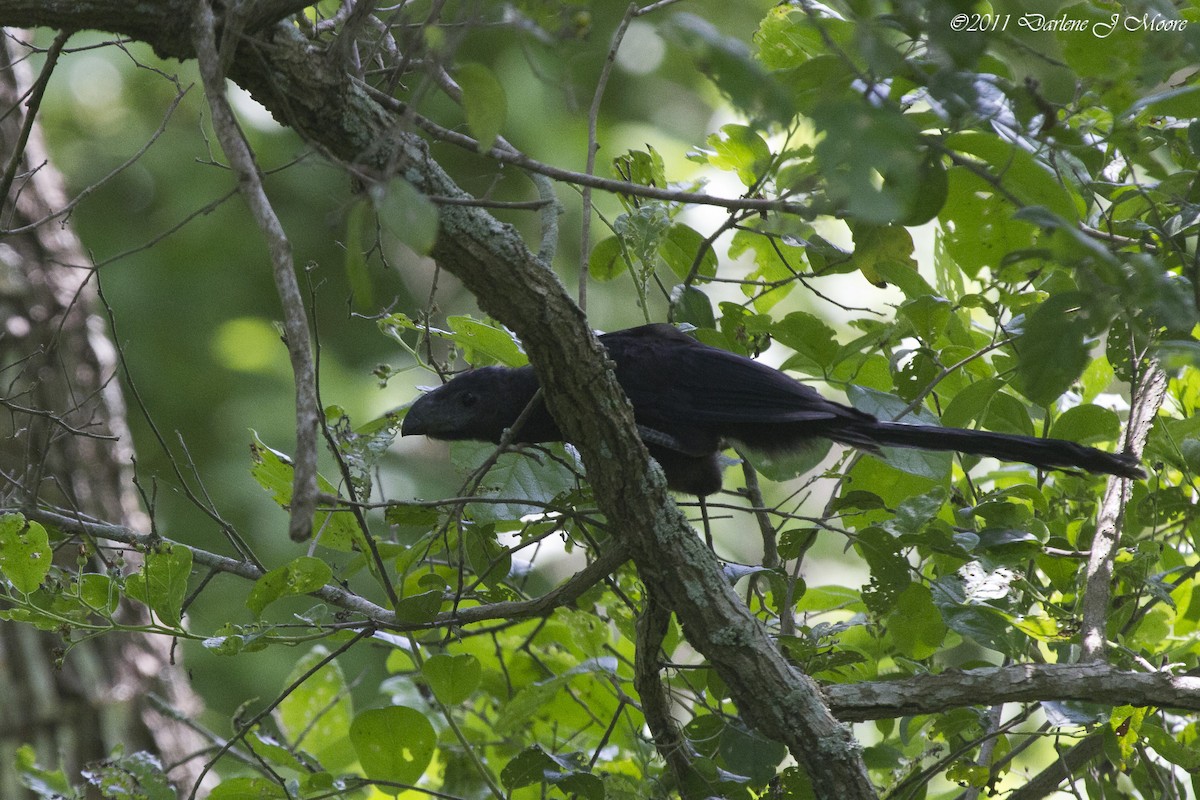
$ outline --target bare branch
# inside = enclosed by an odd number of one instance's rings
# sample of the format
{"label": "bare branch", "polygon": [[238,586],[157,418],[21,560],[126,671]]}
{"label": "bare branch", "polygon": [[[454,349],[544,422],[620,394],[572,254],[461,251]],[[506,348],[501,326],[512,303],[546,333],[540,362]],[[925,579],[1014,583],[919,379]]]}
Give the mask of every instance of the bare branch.
{"label": "bare branch", "polygon": [[943,712],[954,708],[995,705],[1008,702],[1033,702],[1045,700],[1077,700],[1112,706],[1121,705],[1146,706],[1200,710],[1200,677],[1159,672],[1134,674],[1103,663],[1083,664],[1028,664],[921,675],[895,681],[882,681],[826,686],[824,692],[832,710],[839,719],[849,722]]}
{"label": "bare branch", "polygon": [[[1104,655],[1113,564],[1120,536],[1120,523],[1131,488],[1131,481],[1114,476],[1109,479],[1099,511],[1088,565],[1084,599],[1081,662],[1100,661]],[[1126,428],[1125,450],[1140,459],[1153,420],[1164,399],[1167,383],[1165,374],[1156,362],[1149,362],[1134,390],[1133,407]]]}
{"label": "bare branch", "polygon": [[206,95],[213,115],[214,130],[238,177],[239,186],[255,220],[267,241],[272,261],[273,274],[284,314],[284,330],[296,388],[296,446],[289,532],[293,541],[302,541],[310,537],[317,500],[317,434],[320,417],[316,393],[315,369],[304,302],[296,279],[290,243],[262,185],[258,166],[229,106],[214,35],[215,21],[211,6],[205,1],[197,5],[194,38]]}

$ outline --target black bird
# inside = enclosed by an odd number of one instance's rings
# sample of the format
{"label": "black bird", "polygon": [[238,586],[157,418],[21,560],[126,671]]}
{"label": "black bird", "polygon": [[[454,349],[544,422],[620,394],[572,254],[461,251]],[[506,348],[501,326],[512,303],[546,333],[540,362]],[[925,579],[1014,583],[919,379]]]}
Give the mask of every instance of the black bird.
{"label": "black bird", "polygon": [[[1109,453],[1068,441],[962,429],[888,422],[824,398],[813,389],[779,371],[748,358],[702,344],[667,324],[652,324],[602,335],[600,339],[614,364],[616,376],[632,404],[640,436],[665,473],[670,488],[702,497],[720,490],[722,481],[720,450],[734,443],[765,454],[792,451],[816,436],[876,453],[884,446],[958,452],[1032,464],[1044,468],[1074,468],[1132,478],[1145,477],[1133,456]],[[402,435],[426,435],[436,439],[498,442],[534,397],[540,384],[531,366],[518,368],[486,367],[466,372],[415,400],[402,423]],[[563,435],[540,399],[511,441],[518,443],[564,441]]]}

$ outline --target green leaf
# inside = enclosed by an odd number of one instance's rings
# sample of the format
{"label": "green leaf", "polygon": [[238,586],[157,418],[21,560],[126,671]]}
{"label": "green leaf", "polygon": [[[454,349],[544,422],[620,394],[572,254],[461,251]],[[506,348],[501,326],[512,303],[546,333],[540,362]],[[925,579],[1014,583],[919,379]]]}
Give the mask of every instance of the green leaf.
{"label": "green leaf", "polygon": [[[255,433],[251,446],[251,475],[260,486],[272,494],[272,499],[282,508],[290,507],[293,485],[293,466],[284,454],[264,444]],[[343,552],[349,552],[355,545],[365,550],[367,545],[352,513],[347,511],[318,511],[314,517],[314,531],[319,532],[319,542],[322,546]],[[332,484],[319,474],[317,480],[319,492],[335,496],[339,493]]]}
{"label": "green leaf", "polygon": [[671,311],[671,318],[674,322],[691,324],[697,328],[713,329],[717,325],[711,301],[703,291],[693,285],[677,284],[671,291],[670,295]]}
{"label": "green leaf", "polygon": [[[561,445],[549,445],[556,458],[536,460],[525,453],[504,453],[487,475],[482,496],[526,499],[535,503],[548,503],[561,494],[575,488],[576,480],[572,471],[564,465],[576,461]],[[517,503],[478,503],[467,506],[473,518],[480,523],[518,520],[528,514],[540,513],[545,509],[540,505],[529,505]],[[491,443],[451,442],[450,452],[452,462],[468,471],[475,469],[496,448]]]}
{"label": "green leaf", "polygon": [[447,317],[447,323],[453,332],[451,339],[463,349],[468,361],[478,364],[480,354],[505,366],[520,367],[528,363],[528,359],[513,335],[499,328],[462,315]]}
{"label": "green leaf", "polygon": [[550,703],[551,699],[576,676],[600,673],[611,675],[615,672],[617,663],[615,658],[604,657],[587,660],[561,674],[527,686],[519,691],[501,710],[494,723],[494,730],[501,735],[508,735],[516,731]]}
{"label": "green leaf", "polygon": [[647,151],[631,150],[613,159],[612,165],[614,175],[623,180],[643,186],[666,187],[667,182],[664,163],[660,153],[651,146],[647,145]]}
{"label": "green leaf", "polygon": [[422,624],[430,622],[436,617],[441,608],[444,595],[443,590],[439,589],[404,597],[397,604],[395,608],[397,619],[403,622],[417,624]]}
{"label": "green leaf", "polygon": [[590,276],[599,281],[609,281],[623,273],[628,267],[621,241],[618,237],[612,236],[600,240],[593,248],[588,260],[588,271]]}
{"label": "green leaf", "polygon": [[1173,88],[1147,95],[1134,102],[1122,113],[1122,117],[1132,117],[1144,110],[1155,116],[1168,116],[1183,119],[1193,119],[1200,116],[1200,86],[1191,85]]}
{"label": "green leaf", "polygon": [[463,531],[464,547],[472,572],[479,578],[482,583],[490,588],[502,586],[512,569],[512,555],[509,549],[498,544],[492,526],[477,526]]}
{"label": "green leaf", "polygon": [[93,573],[84,573],[79,580],[79,595],[82,602],[102,614],[112,615],[119,605],[120,597],[118,588],[112,578],[105,575]]}
{"label": "green leaf", "polygon": [[1113,410],[1090,404],[1071,407],[1056,419],[1051,427],[1050,436],[1056,438],[1087,444],[1099,441],[1115,441],[1120,436],[1120,420]]}
{"label": "green leaf", "polygon": [[127,595],[145,604],[168,626],[177,627],[181,624],[182,605],[186,596],[192,565],[192,553],[187,547],[164,544],[157,549],[147,552],[141,570],[127,579],[125,588]]}
{"label": "green leaf", "polygon": [[305,763],[290,749],[275,739],[265,734],[258,728],[247,733],[245,740],[253,752],[262,759],[276,766],[302,773],[308,771]]}
{"label": "green leaf", "polygon": [[1190,746],[1185,745],[1161,728],[1156,721],[1142,727],[1142,734],[1153,749],[1163,758],[1171,763],[1175,764],[1192,773],[1200,772],[1200,750],[1195,747],[1194,743]]}
{"label": "green leaf", "polygon": [[664,38],[686,50],[696,62],[697,67],[707,75],[727,98],[740,110],[750,116],[784,122],[794,115],[787,93],[753,57],[748,46],[740,40],[726,34],[703,18],[688,13],[678,13],[666,19],[659,29]]}
{"label": "green leaf", "polygon": [[727,769],[739,775],[747,775],[755,784],[766,785],[775,775],[778,767],[787,755],[787,748],[783,743],[764,738],[756,732],[737,724],[732,724],[724,727],[721,733],[719,753]]}
{"label": "green leaf", "polygon": [[995,134],[975,131],[962,131],[946,137],[945,146],[953,150],[975,156],[990,166],[994,175],[999,178],[1006,190],[1016,196],[1024,206],[1044,206],[1067,223],[1077,222],[1080,214],[1076,198],[1053,171],[1020,146],[1006,141]]}
{"label": "green leaf", "polygon": [[901,221],[910,215],[919,198],[925,161],[924,148],[918,132],[904,115],[887,109],[874,107],[862,100],[839,97],[820,104],[812,110],[812,119],[824,136],[815,148],[816,159],[827,179],[830,199],[845,208],[850,215],[863,222],[885,224]]}
{"label": "green leaf", "polygon": [[478,63],[467,63],[458,67],[454,75],[462,90],[462,101],[466,116],[467,126],[477,141],[479,152],[485,152],[492,147],[504,126],[507,113],[507,97],[503,86],[496,76],[485,65]]}
{"label": "green leaf", "polygon": [[969,427],[971,423],[982,420],[992,399],[1006,383],[1000,378],[988,378],[971,383],[959,391],[946,406],[942,416],[942,423],[949,427]]}
{"label": "green leaf", "polygon": [[438,521],[440,514],[436,508],[415,503],[396,501],[388,504],[385,513],[385,520],[388,524],[405,527],[428,528]]}
{"label": "green leaf", "polygon": [[[335,772],[347,769],[355,760],[355,751],[346,735],[353,712],[351,698],[342,670],[335,660],[324,665],[281,701],[276,716],[280,728],[294,746],[301,746],[319,760],[324,769]],[[289,686],[314,667],[329,654],[328,648],[318,645],[300,658],[284,683]]]}
{"label": "green leaf", "polygon": [[790,313],[771,327],[772,337],[797,352],[781,366],[786,370],[794,369],[813,375],[822,376],[827,375],[840,349],[834,330],[814,315],[800,311]]}
{"label": "green leaf", "polygon": [[1090,346],[1085,340],[1089,326],[1080,294],[1072,292],[1053,296],[1037,306],[1025,322],[1024,331],[1016,346],[1020,357],[1014,385],[1025,397],[1038,406],[1050,407],[1081,375],[1089,360]]}
{"label": "green leaf", "polygon": [[344,266],[355,307],[364,312],[374,307],[372,285],[367,265],[366,251],[363,245],[363,230],[371,221],[368,214],[369,204],[361,199],[352,204],[346,217],[346,232],[344,246]]}
{"label": "green leaf", "polygon": [[[384,708],[367,710],[357,714],[349,728],[349,736],[364,772],[368,778],[404,784],[415,784],[423,775],[431,760],[436,746],[436,734],[426,715],[415,709],[403,706],[392,706]],[[397,796],[404,789],[380,786],[380,790]]]}
{"label": "green leaf", "polygon": [[255,616],[260,616],[266,606],[283,596],[307,594],[322,587],[332,579],[332,569],[322,560],[307,556],[302,556],[282,566],[271,570],[257,580],[246,601],[246,605]]}
{"label": "green leaf", "polygon": [[140,751],[127,756],[119,755],[93,763],[82,772],[83,777],[106,798],[128,798],[132,800],[176,800],[177,795],[166,775],[161,762],[153,755]]}
{"label": "green leaf", "polygon": [[501,773],[501,781],[507,789],[513,790],[544,782],[557,787],[568,796],[578,795],[591,800],[603,800],[605,793],[604,783],[601,778],[588,772],[586,762],[579,753],[568,756],[552,754],[535,745],[523,751],[506,765]]}
{"label": "green leaf", "polygon": [[889,636],[900,652],[906,656],[918,660],[927,658],[937,651],[945,637],[947,628],[940,612],[934,604],[931,590],[922,584],[912,583],[900,593],[895,607],[888,618]]}
{"label": "green leaf", "polygon": [[439,215],[437,207],[414,186],[401,178],[393,178],[386,186],[376,185],[371,188],[370,195],[381,225],[401,242],[419,255],[427,255],[431,250],[439,229]]}
{"label": "green leaf", "polygon": [[35,521],[26,521],[22,515],[6,514],[0,518],[0,570],[18,592],[27,594],[36,590],[49,573],[52,561],[52,551],[50,547],[48,534],[44,527]]}
{"label": "green leaf", "polygon": [[707,143],[715,152],[709,159],[710,163],[717,168],[736,172],[740,181],[748,188],[757,184],[770,166],[772,155],[769,147],[764,139],[751,127],[734,124],[728,124],[721,127],[719,134],[713,134],[708,137]]}
{"label": "green leaf", "polygon": [[481,681],[482,670],[480,662],[475,656],[467,654],[457,655],[437,654],[428,658],[422,666],[422,672],[438,700],[447,705],[455,705],[466,700],[479,685]]}
{"label": "green leaf", "polygon": [[852,261],[867,280],[874,285],[883,287],[891,279],[910,299],[926,295],[930,290],[927,284],[919,277],[912,236],[905,228],[897,225],[878,225],[866,223],[860,223],[853,226],[855,248]]}
{"label": "green leaf", "polygon": [[282,800],[289,796],[285,788],[274,781],[263,778],[239,777],[223,780],[208,796],[209,800]]}
{"label": "green leaf", "polygon": [[25,744],[18,747],[13,758],[16,771],[22,786],[34,793],[43,800],[74,800],[82,797],[81,792],[72,787],[64,772],[60,770],[48,770],[38,766],[36,752],[32,746]]}
{"label": "green leaf", "polygon": [[691,227],[680,223],[671,224],[659,246],[659,255],[671,270],[681,279],[687,279],[699,255],[699,261],[696,265],[697,275],[704,277],[712,277],[716,275],[718,263],[716,255],[711,246],[705,244],[704,237]]}

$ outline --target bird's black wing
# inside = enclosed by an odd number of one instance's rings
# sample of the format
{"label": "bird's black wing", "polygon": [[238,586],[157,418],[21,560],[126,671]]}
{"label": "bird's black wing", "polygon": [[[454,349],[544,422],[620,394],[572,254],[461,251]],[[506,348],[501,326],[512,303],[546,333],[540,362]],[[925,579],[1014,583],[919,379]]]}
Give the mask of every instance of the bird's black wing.
{"label": "bird's black wing", "polygon": [[852,428],[876,421],[869,415],[826,399],[813,389],[772,368],[739,355],[704,345],[667,325],[649,325],[609,334],[601,339],[617,367],[617,377],[633,405],[640,425],[669,434],[686,443],[705,441],[707,449],[714,449],[719,438],[735,439],[757,449],[778,450],[795,446],[797,440],[818,436],[869,446],[869,442],[859,442]]}

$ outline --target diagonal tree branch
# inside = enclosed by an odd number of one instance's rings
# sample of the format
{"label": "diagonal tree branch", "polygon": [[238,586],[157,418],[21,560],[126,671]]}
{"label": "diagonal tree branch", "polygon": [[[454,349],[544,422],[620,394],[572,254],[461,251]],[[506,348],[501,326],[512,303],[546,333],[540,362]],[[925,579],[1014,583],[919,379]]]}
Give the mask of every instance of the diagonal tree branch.
{"label": "diagonal tree branch", "polygon": [[[829,712],[814,681],[790,665],[725,579],[713,554],[703,546],[669,497],[660,469],[651,466],[633,423],[631,409],[583,315],[554,273],[528,249],[515,230],[476,207],[439,205],[440,232],[431,254],[443,268],[455,274],[478,299],[481,308],[520,335],[545,387],[547,404],[566,435],[580,450],[601,509],[627,543],[642,577],[682,622],[687,637],[724,679],[744,716],[765,735],[784,743],[808,772],[818,795],[868,799],[876,796],[851,735]],[[368,180],[402,175],[426,194],[463,199],[468,197],[430,157],[425,143],[402,129],[402,119],[376,103],[351,75],[292,27],[280,23],[241,43],[230,59],[229,75],[275,115],[317,148]],[[190,57],[193,35],[178,20],[193,20],[194,4],[180,0],[147,6],[114,0],[100,26],[143,38],[162,55]],[[71,28],[98,24],[97,3],[20,3],[0,4],[0,24],[51,24]],[[148,19],[162,14],[162,29],[147,28]],[[92,13],[73,16],[70,9],[81,5]]]}

